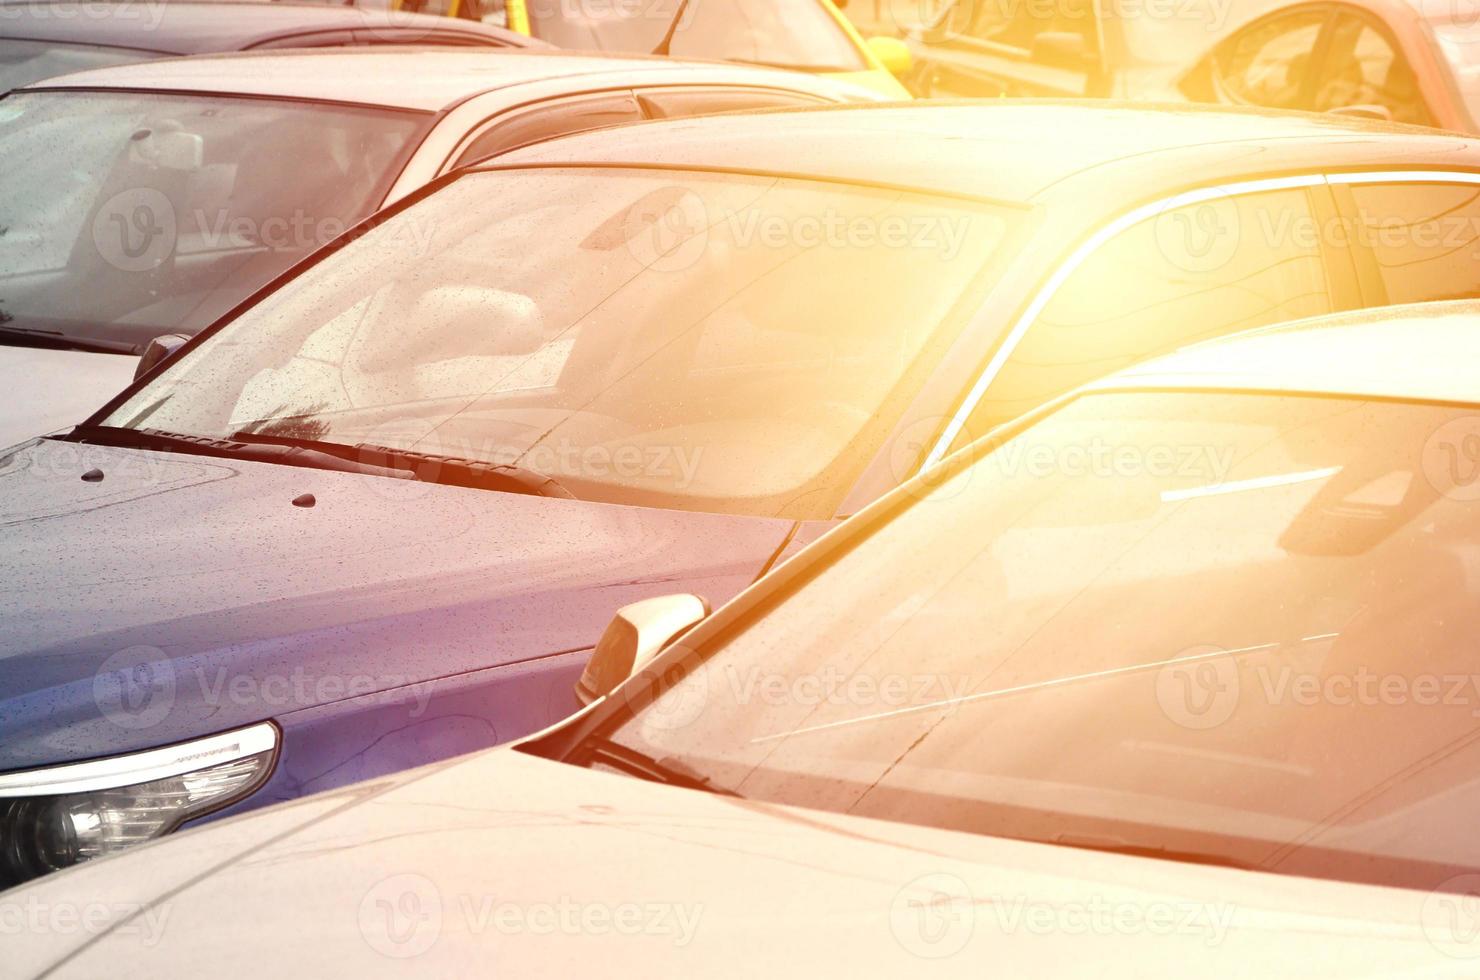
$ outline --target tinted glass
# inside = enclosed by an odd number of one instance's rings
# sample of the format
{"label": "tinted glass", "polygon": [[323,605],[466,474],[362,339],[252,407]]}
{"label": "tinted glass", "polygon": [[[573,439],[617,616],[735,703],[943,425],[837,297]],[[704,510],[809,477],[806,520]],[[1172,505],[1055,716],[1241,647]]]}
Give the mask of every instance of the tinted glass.
{"label": "tinted glass", "polygon": [[1480,845],[1470,817],[1480,806],[1480,697],[1473,640],[1480,628],[1480,582],[1471,572],[1480,538],[1480,424],[1469,409],[1309,398],[1194,393],[1091,396],[1075,403],[933,490],[848,553],[836,556],[747,626],[695,654],[691,672],[615,732],[614,740],[745,797],[985,834],[1176,852],[1280,872],[1429,888],[1480,866]]}
{"label": "tinted glass", "polygon": [[0,190],[0,309],[11,328],[52,332],[77,342],[140,345],[161,334],[197,331],[298,259],[360,219],[377,204],[424,117],[314,104],[165,95],[57,92],[15,94],[0,102],[0,157],[6,164]]}
{"label": "tinted glass", "polygon": [[638,121],[643,118],[636,99],[631,94],[621,94],[550,102],[513,113],[476,138],[460,156],[456,165],[461,166],[484,159],[533,142],[607,126]]}
{"label": "tinted glass", "polygon": [[1322,10],[1305,10],[1257,23],[1220,49],[1215,59],[1213,71],[1217,83],[1234,102],[1278,108],[1306,108],[1305,88],[1322,28],[1329,16]]}
{"label": "tinted glass", "polygon": [[1417,125],[1429,125],[1431,118],[1407,60],[1385,34],[1363,19],[1348,15],[1340,19],[1332,35],[1330,46],[1315,80],[1311,109],[1320,112],[1355,106],[1374,106],[1387,111],[1393,121]]}
{"label": "tinted glass", "polygon": [[1357,211],[1358,240],[1371,285],[1381,291],[1376,302],[1401,303],[1480,297],[1480,186],[1435,184],[1360,185],[1351,188]]}
{"label": "tinted glass", "polygon": [[[691,0],[670,45],[673,56],[721,59],[811,70],[860,71],[869,67],[856,46],[832,15],[817,0]],[[680,0],[653,0],[641,3],[570,3],[563,0],[527,0],[532,34],[563,48],[645,53],[655,50],[679,11]]]}
{"label": "tinted glass", "polygon": [[555,478],[582,499],[750,514],[828,516],[878,449],[891,423],[987,289],[993,259],[1011,223],[1010,212],[905,194],[793,180],[600,170],[471,173],[339,251],[219,332],[120,408],[109,421],[200,435],[247,431],[416,450],[529,468]]}
{"label": "tinted glass", "polygon": [[1141,360],[1206,339],[1277,322],[1334,312],[1307,194],[1301,189],[1223,199],[1176,210],[1133,227],[1098,250],[1064,283],[1027,333],[973,414],[960,445],[1081,384]]}
{"label": "tinted glass", "polygon": [[59,75],[84,70],[158,59],[166,55],[151,52],[49,41],[36,41],[0,38],[0,93]]}
{"label": "tinted glass", "polygon": [[1467,23],[1447,23],[1435,25],[1434,29],[1443,55],[1449,66],[1468,113],[1471,132],[1480,131],[1480,6],[1476,6]]}

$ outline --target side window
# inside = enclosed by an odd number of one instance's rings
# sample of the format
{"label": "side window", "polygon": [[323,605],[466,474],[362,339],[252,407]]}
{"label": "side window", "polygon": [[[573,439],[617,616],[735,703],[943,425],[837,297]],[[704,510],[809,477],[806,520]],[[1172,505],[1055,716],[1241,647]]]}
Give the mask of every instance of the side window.
{"label": "side window", "polygon": [[1329,15],[1325,8],[1306,8],[1257,22],[1221,46],[1214,56],[1212,73],[1219,100],[1275,108],[1305,108],[1305,92],[1313,58]]}
{"label": "side window", "polygon": [[1024,336],[971,416],[959,446],[1073,388],[1131,364],[1203,340],[1251,328],[1334,311],[1315,221],[1306,192],[1298,189],[1242,196],[1175,210],[1132,227],[1096,251],[1063,284]]}
{"label": "side window", "polygon": [[1403,54],[1385,33],[1361,16],[1343,14],[1333,31],[1328,49],[1315,81],[1311,109],[1320,112],[1359,106],[1381,108],[1396,122],[1424,125],[1431,124],[1431,119],[1412,70]]}
{"label": "side window", "polygon": [[512,113],[498,120],[493,126],[476,137],[460,154],[453,166],[458,167],[491,157],[524,145],[545,139],[644,119],[635,95],[628,92],[622,92],[552,101]]}
{"label": "side window", "polygon": [[761,89],[732,88],[666,88],[638,91],[638,99],[649,119],[669,119],[704,114],[767,108],[827,105],[827,100],[791,93]]}
{"label": "side window", "polygon": [[1374,305],[1472,298],[1480,298],[1480,186],[1444,184],[1384,184],[1350,186],[1350,208],[1355,208],[1356,253],[1370,302]]}

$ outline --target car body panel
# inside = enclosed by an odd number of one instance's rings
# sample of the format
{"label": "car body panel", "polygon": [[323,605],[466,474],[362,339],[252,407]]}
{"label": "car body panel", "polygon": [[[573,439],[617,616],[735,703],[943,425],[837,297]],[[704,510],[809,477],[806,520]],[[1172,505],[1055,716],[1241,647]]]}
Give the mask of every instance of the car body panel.
{"label": "car body panel", "polygon": [[330,30],[415,30],[425,33],[425,43],[435,43],[438,35],[507,47],[548,47],[524,34],[478,23],[454,22],[436,16],[322,4],[185,2],[149,5],[99,6],[82,13],[64,0],[24,0],[6,3],[0,13],[0,38],[50,41],[154,51],[163,54],[184,55],[237,51]]}
{"label": "car body panel", "polygon": [[127,387],[133,379],[137,358],[126,355],[0,345],[0,389],[6,392],[6,409],[0,416],[0,449],[16,445],[26,440],[73,426],[111,396]]}
{"label": "car body panel", "polygon": [[[901,975],[979,976],[984,961],[1009,976],[1076,976],[1092,961],[1097,977],[1309,976],[1313,962],[1328,976],[1454,975],[1457,964],[1427,939],[1425,894],[1080,851],[744,801],[585,770],[499,750],[277,808],[82,868],[0,897],[0,908],[48,907],[84,895],[111,911],[90,935],[37,930],[9,941],[9,965],[18,975],[93,976],[118,963],[150,976],[354,973],[359,976],[479,974],[496,961],[501,972],[519,975]],[[251,957],[222,955],[250,941]]]}
{"label": "car body panel", "polygon": [[[721,603],[754,580],[783,542],[791,522],[596,504],[275,465],[41,440],[8,455],[0,474],[0,562],[7,571],[0,593],[0,771],[26,769],[159,746],[370,693],[419,719],[440,680],[590,647],[616,607],[652,595],[691,590]],[[146,701],[125,705],[99,687],[119,669],[134,671],[144,664],[151,672]],[[569,712],[564,701],[528,726],[506,726],[502,739],[525,733]],[[293,505],[306,492],[317,497],[312,509]],[[95,483],[78,478],[92,468],[105,475]],[[490,694],[489,712],[507,709]]]}

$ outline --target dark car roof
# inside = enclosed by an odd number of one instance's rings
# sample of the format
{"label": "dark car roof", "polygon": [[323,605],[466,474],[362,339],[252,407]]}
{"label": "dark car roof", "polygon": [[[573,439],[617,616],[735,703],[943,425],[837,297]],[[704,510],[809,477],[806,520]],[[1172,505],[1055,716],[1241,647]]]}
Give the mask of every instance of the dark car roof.
{"label": "dark car roof", "polygon": [[1063,190],[1102,201],[1161,196],[1183,186],[1286,173],[1320,173],[1394,165],[1480,169],[1480,140],[1457,135],[1348,117],[1210,107],[1063,101],[992,101],[764,111],[642,124],[552,140],[500,157],[499,168],[534,163],[632,164],[805,175],[853,182],[883,184],[989,200],[1032,203]]}
{"label": "dark car roof", "polygon": [[118,47],[180,55],[235,51],[280,38],[331,30],[397,28],[426,34],[425,42],[435,42],[435,35],[478,36],[513,47],[548,47],[545,43],[508,30],[466,20],[327,4],[238,2],[197,2],[109,3],[104,0],[88,3],[82,11],[74,0],[23,0],[0,3],[0,38],[60,41]]}

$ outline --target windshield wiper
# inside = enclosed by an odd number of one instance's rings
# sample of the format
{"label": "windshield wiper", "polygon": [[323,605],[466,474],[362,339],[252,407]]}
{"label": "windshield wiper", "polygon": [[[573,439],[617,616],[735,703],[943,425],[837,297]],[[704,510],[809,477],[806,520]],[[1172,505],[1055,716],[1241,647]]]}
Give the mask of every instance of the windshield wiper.
{"label": "windshield wiper", "polygon": [[515,465],[497,464],[457,457],[394,448],[368,443],[351,445],[253,433],[242,431],[230,436],[233,442],[245,445],[286,447],[326,453],[350,459],[360,463],[401,473],[424,482],[478,489],[502,490],[541,496],[574,499],[574,495],[552,478],[535,470]]}
{"label": "windshield wiper", "polygon": [[241,432],[224,439],[174,433],[156,429],[103,426],[79,426],[68,437],[71,441],[254,461],[482,489],[566,498],[573,496],[553,480],[529,470],[401,450],[367,444],[352,445]]}
{"label": "windshield wiper", "polygon": [[130,342],[83,339],[72,337],[60,331],[45,330],[0,324],[0,344],[64,350],[77,350],[81,352],[135,355],[139,353],[136,345]]}
{"label": "windshield wiper", "polygon": [[738,792],[715,785],[710,777],[700,774],[675,757],[665,757],[661,760],[610,740],[599,739],[591,743],[596,755],[591,761],[602,761],[636,777],[664,784],[735,798],[743,798]]}

